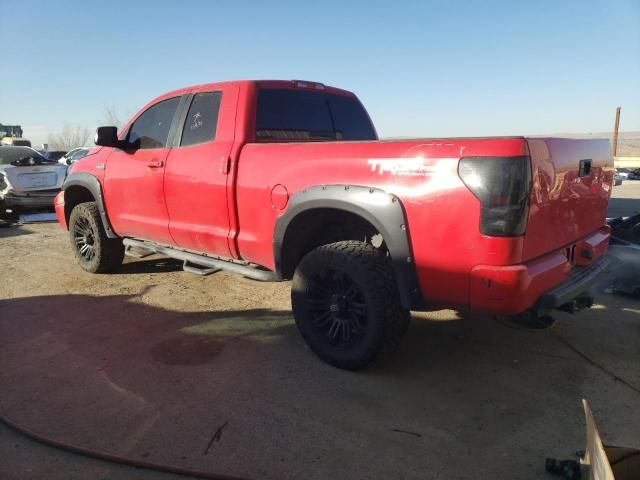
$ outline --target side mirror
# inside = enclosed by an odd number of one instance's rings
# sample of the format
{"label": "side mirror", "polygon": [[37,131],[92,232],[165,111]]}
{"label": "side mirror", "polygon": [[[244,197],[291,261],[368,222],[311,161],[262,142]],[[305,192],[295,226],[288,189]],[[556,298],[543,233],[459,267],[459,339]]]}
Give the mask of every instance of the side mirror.
{"label": "side mirror", "polygon": [[72,164],[72,160],[70,159],[66,159],[66,163],[67,165],[71,165]]}
{"label": "side mirror", "polygon": [[119,142],[117,134],[117,127],[111,126],[103,126],[96,129],[94,140],[95,144],[99,146],[114,147],[119,146]]}

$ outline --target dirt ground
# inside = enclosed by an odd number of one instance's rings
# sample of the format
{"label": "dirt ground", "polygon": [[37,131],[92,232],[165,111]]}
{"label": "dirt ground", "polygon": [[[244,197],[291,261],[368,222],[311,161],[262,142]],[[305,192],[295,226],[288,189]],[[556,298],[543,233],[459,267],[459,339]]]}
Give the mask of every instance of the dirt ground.
{"label": "dirt ground", "polygon": [[[347,372],[330,367],[313,356],[297,333],[290,311],[289,283],[260,283],[224,273],[201,277],[182,272],[179,263],[157,257],[127,261],[118,273],[106,275],[85,274],[75,263],[66,234],[55,223],[0,228],[0,411],[34,431],[70,443],[138,459],[258,479],[364,479],[393,478],[411,479],[544,478],[545,456],[569,458],[586,444],[581,399],[588,398],[606,444],[640,446],[640,300],[604,292],[612,277],[603,278],[595,308],[574,316],[560,313],[554,329],[536,333],[509,328],[487,317],[463,315],[452,311],[414,314],[407,337],[399,353],[361,372]],[[0,426],[0,479],[157,479],[177,477],[103,463],[42,446]]]}

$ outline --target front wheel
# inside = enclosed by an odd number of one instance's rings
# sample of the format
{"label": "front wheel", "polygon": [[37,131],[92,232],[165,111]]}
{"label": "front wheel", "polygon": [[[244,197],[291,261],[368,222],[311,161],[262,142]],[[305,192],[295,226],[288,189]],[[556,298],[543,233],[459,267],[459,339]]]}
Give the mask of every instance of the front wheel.
{"label": "front wheel", "polygon": [[357,369],[366,366],[382,353],[395,348],[406,331],[409,323],[409,312],[402,307],[390,260],[371,245],[357,241],[341,241],[318,247],[306,255],[297,266],[292,282],[292,306],[296,323],[305,341],[314,353],[329,364],[346,369]]}
{"label": "front wheel", "polygon": [[86,271],[92,273],[103,273],[112,271],[122,264],[124,256],[124,246],[121,240],[107,237],[102,223],[96,202],[85,202],[77,205],[73,208],[69,220],[69,232],[73,250],[79,264]]}

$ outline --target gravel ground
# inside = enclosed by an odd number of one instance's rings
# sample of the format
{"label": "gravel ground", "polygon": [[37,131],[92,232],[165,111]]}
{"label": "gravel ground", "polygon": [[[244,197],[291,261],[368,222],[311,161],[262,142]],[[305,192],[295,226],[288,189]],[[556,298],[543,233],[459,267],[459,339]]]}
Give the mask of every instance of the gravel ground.
{"label": "gravel ground", "polygon": [[[440,478],[445,479],[490,478],[541,479],[545,456],[569,458],[575,450],[584,448],[585,434],[580,399],[588,398],[606,444],[640,446],[640,348],[640,300],[602,292],[612,281],[604,277],[595,309],[574,316],[559,314],[555,328],[537,333],[508,328],[487,317],[462,315],[453,311],[414,314],[406,340],[398,354],[358,373],[337,370],[315,359],[297,333],[290,311],[289,283],[264,284],[223,273],[201,278],[181,271],[179,263],[157,257],[127,262],[117,274],[89,275],[76,265],[65,233],[54,223],[0,229],[0,410],[33,430],[59,440],[137,459],[253,478],[280,479]],[[122,467],[67,454],[32,442],[4,427],[0,427],[0,479],[173,478],[178,477]],[[620,206],[637,210],[639,197],[628,184],[616,188],[613,196],[630,195]]]}

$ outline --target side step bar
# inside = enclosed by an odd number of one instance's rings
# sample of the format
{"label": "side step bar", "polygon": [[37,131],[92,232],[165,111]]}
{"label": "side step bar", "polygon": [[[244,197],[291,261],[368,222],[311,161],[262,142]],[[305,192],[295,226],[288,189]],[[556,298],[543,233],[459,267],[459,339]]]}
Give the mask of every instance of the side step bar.
{"label": "side step bar", "polygon": [[[272,271],[219,259],[184,251],[170,247],[155,244],[128,238],[124,238],[123,243],[125,246],[125,253],[129,255],[134,252],[129,252],[130,248],[137,248],[180,260],[184,262],[184,270],[192,273],[196,273],[200,275],[207,275],[219,270],[223,270],[231,273],[235,273],[259,281],[279,281],[276,273]],[[132,256],[140,257],[134,253]]]}
{"label": "side step bar", "polygon": [[145,248],[144,252],[139,252],[132,250],[137,247],[134,247],[130,245],[126,245],[125,248],[125,255],[135,258],[136,258],[140,259],[145,258],[154,254],[154,252],[146,249]]}
{"label": "side step bar", "polygon": [[206,276],[220,271],[220,268],[213,268],[203,267],[193,264],[191,264],[188,260],[184,260],[183,265],[183,270],[190,273],[201,276]]}

